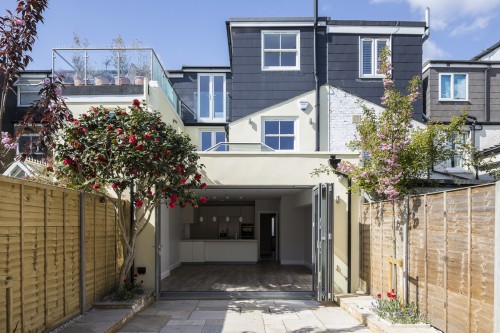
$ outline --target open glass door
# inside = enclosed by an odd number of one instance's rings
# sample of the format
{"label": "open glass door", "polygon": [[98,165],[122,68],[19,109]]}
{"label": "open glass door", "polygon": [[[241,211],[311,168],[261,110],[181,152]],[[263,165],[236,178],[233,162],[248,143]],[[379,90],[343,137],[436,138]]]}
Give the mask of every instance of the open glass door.
{"label": "open glass door", "polygon": [[320,184],[313,189],[313,196],[312,200],[313,208],[313,225],[312,229],[313,247],[313,256],[312,260],[313,264],[313,291],[318,301],[333,301],[333,272],[332,268],[333,258],[333,184]]}

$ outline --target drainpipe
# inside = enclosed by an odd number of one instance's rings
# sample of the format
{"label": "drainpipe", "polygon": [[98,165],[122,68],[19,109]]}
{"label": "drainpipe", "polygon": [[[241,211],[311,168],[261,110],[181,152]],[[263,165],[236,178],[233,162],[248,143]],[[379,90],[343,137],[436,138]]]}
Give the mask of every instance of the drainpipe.
{"label": "drainpipe", "polygon": [[426,7],[425,14],[425,29],[424,36],[422,42],[425,42],[430,36],[430,8],[428,7]]}
{"label": "drainpipe", "polygon": [[491,64],[490,63],[486,69],[485,68],[484,79],[484,111],[485,121],[488,122],[490,121],[490,111],[488,95],[489,93],[489,79],[488,74],[491,68]]}
{"label": "drainpipe", "polygon": [[406,200],[406,220],[403,226],[403,283],[403,290],[404,304],[408,304],[409,296],[408,298],[409,281],[408,270],[409,264],[408,266],[409,252],[408,245],[409,215],[409,198],[407,195]]}
{"label": "drainpipe", "polygon": [[[477,118],[474,116],[470,116],[468,115],[465,117],[472,120],[470,127],[471,133],[471,144],[474,149],[476,146],[476,142],[475,137]],[[476,180],[479,179],[478,174],[478,167],[475,163],[474,165],[475,173],[475,178]]]}
{"label": "drainpipe", "polygon": [[315,93],[316,125],[316,146],[315,150],[318,151],[320,150],[320,117],[319,112],[320,107],[319,88],[319,84],[317,66],[317,38],[318,16],[318,0],[314,0],[314,36],[313,40],[314,58],[314,66],[313,64],[314,69],[315,89]]}

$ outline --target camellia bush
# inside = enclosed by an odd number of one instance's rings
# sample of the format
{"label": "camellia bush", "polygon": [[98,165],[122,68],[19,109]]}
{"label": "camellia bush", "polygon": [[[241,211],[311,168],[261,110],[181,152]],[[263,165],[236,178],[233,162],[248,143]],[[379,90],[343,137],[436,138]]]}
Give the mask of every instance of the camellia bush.
{"label": "camellia bush", "polygon": [[[206,184],[200,182],[202,165],[198,164],[199,158],[188,137],[177,133],[173,128],[162,121],[159,113],[148,111],[146,105],[134,100],[132,106],[127,110],[119,108],[111,110],[104,107],[93,107],[78,119],[74,119],[62,131],[53,145],[54,149],[54,165],[48,168],[55,173],[57,178],[68,182],[68,187],[92,191],[100,191],[107,189],[113,192],[118,199],[112,201],[116,209],[123,248],[124,263],[120,271],[119,289],[122,289],[135,257],[137,238],[146,227],[156,206],[160,204],[166,204],[171,207],[191,205],[196,208],[199,203],[205,203],[207,198],[195,196],[194,189],[205,188]],[[129,195],[129,190],[134,184],[134,217],[131,229],[127,222],[128,211],[124,210],[123,202]]]}

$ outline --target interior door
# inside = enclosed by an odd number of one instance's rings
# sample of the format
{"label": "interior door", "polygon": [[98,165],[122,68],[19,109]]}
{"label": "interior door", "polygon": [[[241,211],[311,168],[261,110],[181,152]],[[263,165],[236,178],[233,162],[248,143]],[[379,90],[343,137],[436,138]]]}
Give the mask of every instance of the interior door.
{"label": "interior door", "polygon": [[312,234],[313,242],[312,260],[313,264],[313,291],[318,301],[333,301],[333,221],[333,184],[320,184],[314,188],[312,196],[313,212]]}

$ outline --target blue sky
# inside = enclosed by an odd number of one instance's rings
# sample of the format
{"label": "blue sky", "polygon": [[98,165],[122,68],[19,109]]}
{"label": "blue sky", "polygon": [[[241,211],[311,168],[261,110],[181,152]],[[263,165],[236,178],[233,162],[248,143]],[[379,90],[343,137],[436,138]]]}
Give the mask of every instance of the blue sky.
{"label": "blue sky", "polygon": [[[229,65],[225,24],[225,20],[231,17],[258,17],[313,16],[313,0],[127,0],[49,0],[49,8],[45,14],[45,24],[39,27],[39,36],[32,54],[34,62],[29,69],[49,69],[51,65],[51,48],[71,46],[73,31],[88,39],[92,46],[106,46],[120,33],[128,43],[138,39],[146,46],[154,48],[160,56],[166,68],[175,70],[183,65]],[[334,19],[395,20],[423,20],[425,6],[431,7],[431,37],[424,45],[424,57],[434,59],[468,59],[500,40],[500,0],[353,0],[349,1],[331,0],[319,0],[319,16],[329,16]],[[0,14],[15,7],[15,0],[1,0]]]}

